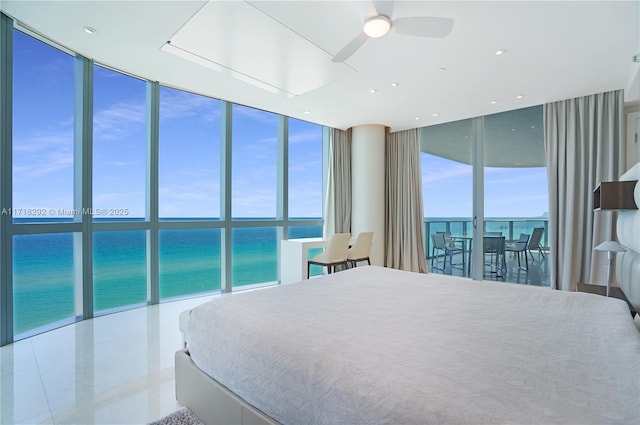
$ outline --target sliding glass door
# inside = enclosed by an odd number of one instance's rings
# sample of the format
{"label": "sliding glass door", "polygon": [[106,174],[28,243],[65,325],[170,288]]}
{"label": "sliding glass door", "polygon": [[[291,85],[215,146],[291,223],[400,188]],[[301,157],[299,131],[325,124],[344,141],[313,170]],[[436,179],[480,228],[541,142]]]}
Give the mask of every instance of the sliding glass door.
{"label": "sliding glass door", "polygon": [[[549,274],[544,254],[548,231],[547,221],[548,197],[543,138],[542,107],[538,106],[427,127],[423,127],[421,139],[426,250],[429,263],[433,272],[470,277],[477,280],[488,279],[548,286]],[[533,255],[529,253],[529,241],[535,235],[542,235]],[[440,236],[441,232],[445,234],[444,247]]]}
{"label": "sliding glass door", "polygon": [[426,252],[430,269],[434,271],[469,276],[469,248],[472,242],[472,226],[471,219],[473,211],[472,195],[473,191],[473,176],[471,140],[472,134],[472,120],[463,120],[424,128],[421,140],[423,187],[423,197],[425,221]]}
{"label": "sliding glass door", "polygon": [[[535,249],[535,254],[529,254],[528,244],[532,237],[541,235],[540,246],[545,246],[548,233],[548,191],[544,149],[542,107],[537,106],[484,116],[483,134],[484,162],[484,231],[487,242],[498,242],[494,237],[505,238],[504,252],[499,255],[493,255],[494,261],[485,268],[485,278],[489,277],[513,282],[539,285],[549,281],[548,268],[540,251]],[[498,249],[502,251],[501,243],[497,243]]]}

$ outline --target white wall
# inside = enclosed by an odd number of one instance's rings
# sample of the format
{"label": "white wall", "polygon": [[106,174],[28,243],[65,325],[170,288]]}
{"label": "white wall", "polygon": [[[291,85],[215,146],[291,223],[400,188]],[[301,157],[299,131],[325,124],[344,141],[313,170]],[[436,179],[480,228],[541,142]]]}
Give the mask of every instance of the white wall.
{"label": "white wall", "polygon": [[370,258],[373,265],[384,266],[384,229],[385,169],[385,142],[386,130],[384,125],[363,125],[352,128],[352,235],[356,236],[360,231],[374,231],[374,239]]}

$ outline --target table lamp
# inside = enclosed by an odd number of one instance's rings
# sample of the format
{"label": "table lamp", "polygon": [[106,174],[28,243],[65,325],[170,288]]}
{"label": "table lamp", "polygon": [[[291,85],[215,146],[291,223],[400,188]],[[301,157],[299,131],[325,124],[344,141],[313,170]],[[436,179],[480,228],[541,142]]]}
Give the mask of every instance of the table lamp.
{"label": "table lamp", "polygon": [[616,241],[604,241],[593,249],[600,251],[604,251],[608,253],[607,278],[606,296],[609,297],[611,280],[611,269],[612,263],[613,253],[626,251],[626,249]]}

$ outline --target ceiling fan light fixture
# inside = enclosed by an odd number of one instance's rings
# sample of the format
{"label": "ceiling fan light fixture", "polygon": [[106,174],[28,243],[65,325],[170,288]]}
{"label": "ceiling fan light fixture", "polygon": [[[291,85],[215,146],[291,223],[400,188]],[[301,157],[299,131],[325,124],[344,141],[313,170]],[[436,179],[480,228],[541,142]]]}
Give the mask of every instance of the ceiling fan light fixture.
{"label": "ceiling fan light fixture", "polygon": [[378,38],[383,36],[387,34],[391,27],[391,22],[389,18],[383,15],[379,15],[366,19],[363,25],[363,30],[368,37],[374,38]]}

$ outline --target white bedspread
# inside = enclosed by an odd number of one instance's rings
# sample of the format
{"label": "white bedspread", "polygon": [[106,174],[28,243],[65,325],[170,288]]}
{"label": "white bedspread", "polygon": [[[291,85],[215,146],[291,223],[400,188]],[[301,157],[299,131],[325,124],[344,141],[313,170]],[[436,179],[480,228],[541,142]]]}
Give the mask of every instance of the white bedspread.
{"label": "white bedspread", "polygon": [[485,424],[569,423],[573,424],[640,423],[640,335],[624,302],[595,295],[492,282],[480,282],[434,274],[418,274],[377,267],[361,267],[305,282],[219,297],[194,309],[189,319],[189,350],[196,365],[254,406],[283,424],[411,424],[456,423]]}

